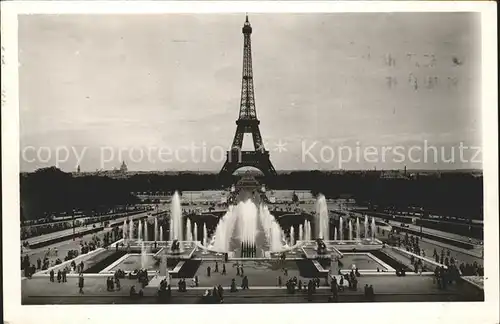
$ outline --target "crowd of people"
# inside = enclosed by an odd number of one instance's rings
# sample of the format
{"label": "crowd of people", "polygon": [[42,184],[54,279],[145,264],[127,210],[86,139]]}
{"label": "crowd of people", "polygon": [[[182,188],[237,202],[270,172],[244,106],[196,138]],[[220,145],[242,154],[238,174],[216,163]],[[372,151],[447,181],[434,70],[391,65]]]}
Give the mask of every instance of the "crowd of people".
{"label": "crowd of people", "polygon": [[[63,283],[67,282],[67,278],[68,268],[66,267],[61,270],[61,269],[58,270],[57,275],[57,282],[60,283],[62,282]],[[55,282],[55,271],[52,269],[49,274],[49,278],[50,282]]]}
{"label": "crowd of people", "polygon": [[[142,287],[143,288],[148,285],[149,281],[148,273],[147,270],[142,270],[144,269],[139,270],[137,269],[129,273],[128,278],[131,279],[137,279],[138,282]],[[118,270],[117,272],[120,271],[122,270]]]}
{"label": "crowd of people", "polygon": [[[48,248],[44,254],[43,258],[37,257],[36,264],[32,264],[29,255],[21,256],[21,268],[24,272],[25,277],[30,278],[37,271],[42,271],[63,263],[63,261],[69,261],[81,254],[85,254],[98,248],[101,246],[101,239],[97,236],[95,234],[89,242],[81,240],[80,245],[80,254],[78,250],[68,250],[66,255],[62,260],[57,248],[58,247]],[[83,263],[78,265],[73,261],[70,268],[66,268],[68,272],[79,272],[83,271]],[[82,270],[76,269],[81,266]]]}
{"label": "crowd of people", "polygon": [[119,274],[121,273],[118,271],[116,271],[113,276],[108,277],[106,281],[107,289],[107,291],[115,291],[115,286],[117,291],[121,290],[120,278]]}
{"label": "crowd of people", "polygon": [[[476,260],[472,263],[465,262],[461,262],[452,256],[451,250],[442,248],[440,252],[434,247],[432,258],[435,262],[445,266],[442,268],[453,277],[458,276],[484,276],[484,268]],[[389,233],[389,240],[394,243],[398,247],[403,247],[407,251],[422,257],[431,257],[426,254],[425,250],[420,247],[419,236],[412,236],[407,233],[406,232],[403,239],[400,235],[393,233]],[[428,269],[421,258],[411,256],[410,260],[416,274],[428,270],[432,271],[432,269]]]}
{"label": "crowd of people", "polygon": [[206,289],[202,297],[202,303],[208,304],[219,303],[223,303],[224,299],[224,291],[223,287],[219,284],[220,285],[214,286],[212,290],[210,290]]}

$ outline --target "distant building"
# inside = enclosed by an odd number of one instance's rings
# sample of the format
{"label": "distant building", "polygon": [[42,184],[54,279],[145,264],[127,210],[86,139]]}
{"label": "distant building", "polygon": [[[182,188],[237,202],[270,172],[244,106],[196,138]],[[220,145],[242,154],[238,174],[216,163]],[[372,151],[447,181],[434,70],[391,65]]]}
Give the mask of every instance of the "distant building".
{"label": "distant building", "polygon": [[128,169],[126,164],[125,161],[122,161],[122,163],[120,167],[120,172],[124,173],[128,172]]}
{"label": "distant building", "polygon": [[113,178],[117,179],[121,179],[126,178],[129,176],[128,172],[128,168],[125,162],[123,160],[122,163],[119,169],[116,168],[116,167],[111,170],[102,170],[96,169],[96,171],[94,172],[81,172],[80,167],[81,166],[78,166],[77,171],[72,173],[72,175],[77,177],[88,176],[100,176]]}
{"label": "distant building", "polygon": [[410,179],[411,177],[407,175],[406,168],[405,166],[405,170],[401,171],[402,170],[385,170],[380,172],[380,178],[385,179]]}

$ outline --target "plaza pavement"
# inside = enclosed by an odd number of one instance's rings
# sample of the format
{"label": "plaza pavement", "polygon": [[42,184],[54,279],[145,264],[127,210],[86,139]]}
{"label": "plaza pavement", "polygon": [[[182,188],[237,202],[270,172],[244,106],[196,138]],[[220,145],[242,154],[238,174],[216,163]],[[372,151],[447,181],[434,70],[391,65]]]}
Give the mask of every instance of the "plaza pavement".
{"label": "plaza pavement", "polygon": [[[470,284],[452,285],[445,290],[439,290],[431,277],[427,276],[413,276],[399,277],[392,275],[366,275],[359,277],[358,288],[356,292],[348,291],[340,292],[341,300],[348,301],[361,301],[365,284],[373,285],[378,301],[402,301],[407,300],[418,301],[477,300],[482,300],[482,292]],[[129,290],[132,285],[139,289],[138,280],[121,279],[121,290],[109,292],[106,289],[106,277],[85,277],[84,295],[79,294],[78,283],[78,277],[68,277],[68,283],[50,282],[48,278],[39,277],[22,281],[22,304],[47,304],[54,303],[67,304],[90,303],[102,304],[121,303],[135,303],[129,297]],[[225,290],[226,303],[255,302],[304,302],[305,294],[287,295],[285,287],[279,288],[275,284],[270,286],[264,284],[270,281],[274,281],[275,274],[263,269],[264,275],[248,272],[250,290],[230,293],[226,278],[219,274],[215,274],[210,280],[200,279],[200,287],[192,288],[188,286],[188,292],[184,293],[177,292],[176,288],[178,280],[172,280],[173,303],[195,303],[205,289],[210,289],[216,284],[222,284]],[[315,301],[326,301],[329,294],[329,287],[323,286],[316,291]],[[144,302],[153,303],[156,289],[146,289]],[[228,273],[228,278],[235,277],[235,270]],[[236,279],[238,286],[241,284],[241,280]],[[350,295],[355,297],[343,298]],[[209,283],[211,286],[202,286]]]}

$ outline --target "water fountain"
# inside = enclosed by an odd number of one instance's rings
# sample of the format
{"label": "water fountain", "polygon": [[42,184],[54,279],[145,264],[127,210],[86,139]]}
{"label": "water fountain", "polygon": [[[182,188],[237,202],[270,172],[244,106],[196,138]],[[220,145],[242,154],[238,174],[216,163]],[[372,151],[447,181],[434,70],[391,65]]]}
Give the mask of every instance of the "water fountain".
{"label": "water fountain", "polygon": [[258,212],[257,207],[252,201],[248,200],[243,202],[238,205],[239,209],[238,226],[238,233],[240,237],[241,242],[250,246],[254,246],[257,232],[257,228]]}
{"label": "water fountain", "polygon": [[352,221],[353,220],[349,219],[348,224],[348,229],[349,241],[352,241],[353,240],[353,236]]}
{"label": "water fountain", "polygon": [[[172,216],[172,212],[170,212],[169,227],[169,235],[168,239],[171,241],[175,240],[174,239],[174,229]],[[172,207],[171,208],[172,210]]]}
{"label": "water fountain", "polygon": [[271,227],[271,235],[270,250],[275,252],[280,251],[283,247],[281,232],[279,224],[278,224],[273,219],[272,223],[273,223]]}
{"label": "water fountain", "polygon": [[263,227],[270,250],[274,252],[280,251],[282,249],[283,245],[282,241],[284,237],[281,228],[279,224],[274,217],[269,211],[267,206],[261,205],[259,209],[259,215],[261,222],[262,227]]}
{"label": "water fountain", "polygon": [[158,241],[158,224],[157,217],[155,217],[154,220],[154,240],[155,242]]}
{"label": "water fountain", "polygon": [[369,216],[365,215],[364,222],[364,238],[367,239],[368,239],[368,230],[369,224],[368,217]]}
{"label": "water fountain", "polygon": [[204,223],[203,230],[203,246],[207,247],[208,241],[208,235],[207,230],[206,223]]}
{"label": "water fountain", "polygon": [[142,241],[141,244],[141,269],[145,269],[146,267],[146,249],[144,243],[144,241]]}
{"label": "water fountain", "polygon": [[193,240],[197,241],[199,240],[198,235],[198,224],[195,222],[193,222],[194,226],[193,233]]}
{"label": "water fountain", "polygon": [[[220,219],[213,236],[214,240],[212,248],[216,251],[221,252],[228,252],[229,248],[229,240],[233,233],[235,226],[237,215],[237,211],[234,206],[230,205],[225,215]],[[195,228],[195,237],[198,239],[197,225]]]}
{"label": "water fountain", "polygon": [[308,241],[312,240],[311,230],[311,226],[310,221],[306,221],[306,239],[304,240]]}
{"label": "water fountain", "polygon": [[185,237],[187,241],[192,241],[193,239],[191,229],[191,222],[189,218],[186,221],[186,226],[185,233],[186,231]]}
{"label": "water fountain", "polygon": [[138,240],[141,241],[142,237],[142,221],[139,220],[138,229]]}
{"label": "water fountain", "polygon": [[295,234],[294,232],[294,228],[295,227],[291,226],[290,231],[290,246],[294,246],[295,237],[294,234]]}
{"label": "water fountain", "polygon": [[328,207],[326,201],[325,195],[319,195],[316,205],[316,221],[317,227],[316,231],[317,235],[317,238],[322,238],[328,241],[329,237],[329,226]]}
{"label": "water fountain", "polygon": [[144,241],[149,241],[148,230],[148,224],[147,220],[144,220]]}
{"label": "water fountain", "polygon": [[159,230],[159,240],[163,242],[163,226],[161,226]]}
{"label": "water fountain", "polygon": [[338,228],[334,227],[334,240],[337,241],[337,229]]}
{"label": "water fountain", "polygon": [[176,190],[172,198],[171,204],[170,223],[170,240],[176,239],[179,241],[183,241],[183,235],[182,226],[183,228],[182,219],[182,209],[181,205],[180,196]]}
{"label": "water fountain", "polygon": [[125,239],[129,238],[127,236],[127,227],[126,220],[124,220],[124,222],[122,226],[123,238]]}
{"label": "water fountain", "polygon": [[339,237],[340,241],[343,241],[343,231],[344,227],[343,226],[343,218],[341,215],[339,218]]}
{"label": "water fountain", "polygon": [[375,218],[373,217],[372,216],[371,229],[371,233],[372,231],[371,236],[372,236],[371,239],[374,240],[375,240],[375,236],[376,228]]}
{"label": "water fountain", "polygon": [[301,224],[299,224],[299,231],[298,235],[299,237],[299,241],[302,241],[303,239],[303,225]]}
{"label": "water fountain", "polygon": [[134,229],[134,225],[133,220],[130,220],[129,225],[129,240],[132,240],[133,239]]}
{"label": "water fountain", "polygon": [[359,241],[361,240],[360,235],[360,224],[359,217],[357,217],[356,220],[356,240]]}

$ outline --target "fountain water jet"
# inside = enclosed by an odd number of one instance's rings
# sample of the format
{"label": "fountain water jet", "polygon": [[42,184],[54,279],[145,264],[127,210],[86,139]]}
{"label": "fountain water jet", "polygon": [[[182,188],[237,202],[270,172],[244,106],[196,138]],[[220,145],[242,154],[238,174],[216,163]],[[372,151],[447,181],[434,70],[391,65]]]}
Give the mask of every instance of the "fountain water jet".
{"label": "fountain water jet", "polygon": [[133,231],[134,225],[133,220],[130,220],[129,223],[129,240],[132,240],[133,239],[134,229]]}
{"label": "fountain water jet", "polygon": [[311,226],[310,221],[307,221],[306,226],[307,224],[306,229],[307,236],[306,239],[308,241],[312,240]]}
{"label": "fountain water jet", "polygon": [[158,241],[158,224],[157,217],[155,217],[154,220],[154,240],[155,242]]}
{"label": "fountain water jet", "polygon": [[186,233],[185,237],[187,241],[191,241],[193,240],[192,236],[191,227],[191,222],[189,218],[186,221],[186,227],[185,231]]}
{"label": "fountain water jet", "polygon": [[375,236],[376,226],[375,219],[376,218],[372,217],[371,228],[371,233],[372,231],[371,236],[372,236],[371,239],[374,240],[375,240]]}
{"label": "fountain water jet", "polygon": [[329,226],[328,207],[326,201],[325,195],[320,194],[317,200],[316,207],[316,218],[317,230],[316,228],[317,238],[322,238],[328,241],[329,237]]}
{"label": "fountain water jet", "polygon": [[240,237],[241,242],[245,244],[250,246],[254,246],[257,232],[258,211],[257,206],[250,200],[240,203],[238,206],[239,211],[238,216],[238,233]]}
{"label": "fountain water jet", "polygon": [[207,230],[206,223],[204,223],[203,230],[203,246],[207,247],[208,241],[208,235]]}
{"label": "fountain water jet", "polygon": [[262,227],[263,227],[267,242],[272,252],[277,252],[281,250],[283,246],[282,242],[283,238],[280,225],[276,221],[274,217],[269,211],[267,206],[261,205],[258,212]]}
{"label": "fountain water jet", "polygon": [[272,221],[271,232],[271,238],[270,247],[271,251],[276,252],[280,251],[283,247],[283,241],[279,224],[274,220]]}
{"label": "fountain water jet", "polygon": [[193,239],[194,241],[198,241],[198,226],[196,222],[193,222],[194,226],[193,233]]}
{"label": "fountain water jet", "polygon": [[[229,240],[232,235],[234,230],[237,217],[237,210],[231,205],[225,215],[220,219],[213,236],[213,241],[214,241],[212,246],[215,251],[222,252],[229,252]],[[198,239],[197,226],[195,228],[195,233],[196,239]]]}
{"label": "fountain water jet", "polygon": [[161,226],[159,230],[159,240],[162,241],[163,241],[163,227]]}
{"label": "fountain water jet", "polygon": [[141,269],[145,269],[146,265],[146,249],[144,243],[145,242],[141,242]]}
{"label": "fountain water jet", "polygon": [[369,216],[365,215],[364,222],[364,238],[367,239],[368,239],[368,232],[369,224],[368,217]]}
{"label": "fountain water jet", "polygon": [[127,231],[127,227],[126,220],[124,220],[124,222],[122,226],[123,237],[124,239],[128,239],[127,234],[128,234]]}
{"label": "fountain water jet", "polygon": [[139,220],[138,229],[138,240],[140,241],[142,238],[142,222],[143,221]]}
{"label": "fountain water jet", "polygon": [[148,224],[147,220],[144,220],[144,239],[145,241],[149,241],[148,232]]}
{"label": "fountain water jet", "polygon": [[175,239],[180,240],[178,241],[183,241],[183,235],[182,226],[183,228],[182,219],[182,210],[180,196],[176,190],[173,196],[171,203],[170,226],[170,239],[171,241]]}
{"label": "fountain water jet", "polygon": [[290,229],[290,246],[293,246],[294,244],[295,238],[294,233],[295,235],[294,231],[294,227],[292,226]]}
{"label": "fountain water jet", "polygon": [[299,234],[298,232],[299,237],[299,241],[302,241],[303,239],[303,225],[301,224],[299,224]]}
{"label": "fountain water jet", "polygon": [[334,227],[334,240],[337,241],[337,229],[338,228]]}
{"label": "fountain water jet", "polygon": [[350,218],[348,222],[349,237],[349,241],[352,241],[353,240],[353,236],[352,221]]}
{"label": "fountain water jet", "polygon": [[343,241],[343,228],[344,230],[343,224],[343,220],[342,216],[340,216],[339,221],[339,237],[340,241]]}
{"label": "fountain water jet", "polygon": [[360,224],[359,217],[357,217],[356,220],[356,240],[360,241],[361,240],[360,235]]}

